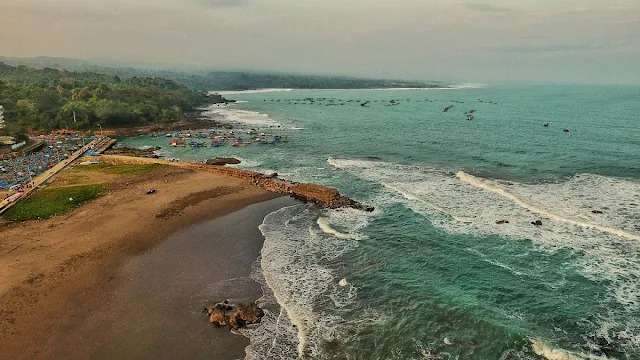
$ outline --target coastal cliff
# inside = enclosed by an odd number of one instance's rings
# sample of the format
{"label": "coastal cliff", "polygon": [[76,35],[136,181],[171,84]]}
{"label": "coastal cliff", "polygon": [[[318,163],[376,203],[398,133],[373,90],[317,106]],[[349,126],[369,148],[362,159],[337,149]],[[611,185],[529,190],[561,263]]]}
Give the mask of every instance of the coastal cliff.
{"label": "coastal cliff", "polygon": [[229,100],[225,98],[222,95],[215,93],[209,95],[210,98],[212,103],[215,104],[223,103],[225,104],[230,103],[234,103],[237,101],[233,100]]}
{"label": "coastal cliff", "polygon": [[289,181],[277,178],[276,174],[269,175],[247,170],[216,165],[211,165],[181,162],[175,162],[159,159],[145,158],[111,155],[101,155],[98,159],[106,163],[119,164],[119,163],[136,164],[155,163],[197,170],[213,172],[245,180],[251,184],[259,187],[271,192],[291,195],[291,196],[303,201],[314,203],[322,207],[335,209],[345,207],[349,207],[366,211],[373,211],[374,207],[363,204],[348,197],[341,195],[337,189],[320,185],[308,183],[301,183]]}

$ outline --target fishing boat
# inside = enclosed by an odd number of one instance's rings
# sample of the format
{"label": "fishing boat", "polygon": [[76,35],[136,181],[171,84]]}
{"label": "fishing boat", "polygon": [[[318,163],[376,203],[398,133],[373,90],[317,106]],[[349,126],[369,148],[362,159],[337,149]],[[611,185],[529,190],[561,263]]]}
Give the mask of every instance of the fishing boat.
{"label": "fishing boat", "polygon": [[172,147],[185,147],[186,145],[184,141],[185,140],[179,139],[175,140],[172,140],[169,145]]}
{"label": "fishing boat", "polygon": [[210,146],[215,147],[222,146],[228,143],[228,138],[225,136],[216,136],[212,138],[212,145]]}
{"label": "fishing boat", "polygon": [[245,141],[242,137],[239,137],[235,140],[237,141],[234,141],[232,146],[236,147],[243,146],[247,146],[249,143]]}
{"label": "fishing boat", "polygon": [[287,135],[280,135],[261,133],[259,137],[256,140],[257,142],[265,144],[276,144],[289,141]]}
{"label": "fishing boat", "polygon": [[202,147],[206,147],[205,143],[195,142],[197,141],[191,141],[190,144],[191,147],[196,148]]}

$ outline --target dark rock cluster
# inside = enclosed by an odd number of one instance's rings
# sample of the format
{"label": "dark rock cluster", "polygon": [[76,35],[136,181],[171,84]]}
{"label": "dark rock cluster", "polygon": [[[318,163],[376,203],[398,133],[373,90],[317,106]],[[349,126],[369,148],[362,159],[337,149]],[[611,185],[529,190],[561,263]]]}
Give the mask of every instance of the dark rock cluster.
{"label": "dark rock cluster", "polygon": [[263,310],[254,303],[248,304],[231,304],[227,300],[215,304],[214,306],[203,309],[203,313],[206,313],[211,323],[222,328],[228,326],[232,329],[239,329],[251,324],[255,324],[260,323],[264,314]]}

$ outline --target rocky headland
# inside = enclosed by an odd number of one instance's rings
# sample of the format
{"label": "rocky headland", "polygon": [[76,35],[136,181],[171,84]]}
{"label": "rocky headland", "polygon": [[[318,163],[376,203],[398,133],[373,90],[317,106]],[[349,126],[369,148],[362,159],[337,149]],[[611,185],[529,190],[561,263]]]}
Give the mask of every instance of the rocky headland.
{"label": "rocky headland", "polygon": [[210,98],[212,103],[215,104],[223,103],[226,104],[230,103],[234,103],[237,101],[233,100],[230,100],[225,98],[221,95],[216,93],[208,95]]}
{"label": "rocky headland", "polygon": [[208,159],[206,162],[207,165],[218,165],[218,166],[230,164],[231,165],[239,164],[242,162],[238,159],[234,158],[227,158],[217,157],[213,159]]}
{"label": "rocky headland", "polygon": [[104,154],[111,155],[117,155],[138,157],[149,158],[161,158],[154,152],[161,149],[160,147],[153,147],[142,149],[133,148],[125,147],[119,148],[112,148],[105,151]]}
{"label": "rocky headland", "polygon": [[171,162],[167,160],[148,158],[114,155],[102,155],[99,159],[106,163],[128,163],[132,164],[155,163],[197,170],[213,172],[244,180],[253,185],[274,193],[287,194],[299,200],[316,204],[322,207],[335,209],[345,207],[349,207],[370,212],[374,210],[373,206],[363,204],[346,196],[341,195],[337,189],[317,184],[293,182],[278,178],[276,174],[265,174],[247,170],[229,167],[222,165],[212,165],[182,162]]}

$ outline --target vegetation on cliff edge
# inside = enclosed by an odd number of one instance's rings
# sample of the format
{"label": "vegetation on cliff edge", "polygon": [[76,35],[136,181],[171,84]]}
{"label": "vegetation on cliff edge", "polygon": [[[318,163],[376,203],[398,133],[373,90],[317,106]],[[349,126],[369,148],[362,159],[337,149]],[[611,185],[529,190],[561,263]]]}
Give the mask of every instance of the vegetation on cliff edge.
{"label": "vegetation on cliff edge", "polygon": [[170,122],[179,120],[183,113],[191,111],[209,101],[205,93],[192,90],[174,81],[161,78],[144,78],[134,77],[123,79],[117,76],[90,72],[72,72],[47,68],[43,69],[35,69],[22,66],[13,67],[0,62],[0,103],[5,109],[5,118],[8,132],[20,133],[28,128],[39,130],[66,129],[96,129],[98,124],[104,127],[127,127],[162,122]]}

